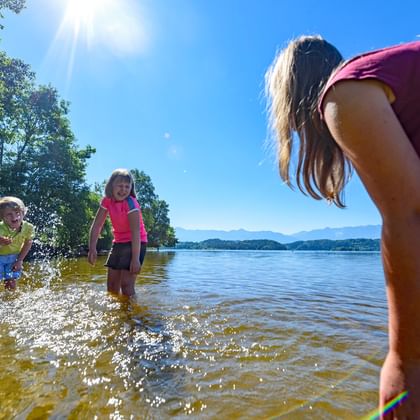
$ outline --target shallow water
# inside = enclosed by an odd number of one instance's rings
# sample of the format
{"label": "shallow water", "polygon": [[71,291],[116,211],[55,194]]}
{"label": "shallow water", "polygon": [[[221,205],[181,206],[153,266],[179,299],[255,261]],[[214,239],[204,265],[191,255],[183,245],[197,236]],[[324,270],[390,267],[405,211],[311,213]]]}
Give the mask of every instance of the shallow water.
{"label": "shallow water", "polygon": [[69,418],[152,419],[200,417],[205,419],[324,418],[361,418],[376,407],[379,369],[386,350],[386,307],[383,276],[379,253],[276,252],[260,251],[178,251],[174,252],[149,252],[137,284],[137,303],[106,294],[106,270],[101,259],[95,268],[89,266],[85,259],[26,264],[26,276],[20,280],[16,293],[0,290],[0,418]]}

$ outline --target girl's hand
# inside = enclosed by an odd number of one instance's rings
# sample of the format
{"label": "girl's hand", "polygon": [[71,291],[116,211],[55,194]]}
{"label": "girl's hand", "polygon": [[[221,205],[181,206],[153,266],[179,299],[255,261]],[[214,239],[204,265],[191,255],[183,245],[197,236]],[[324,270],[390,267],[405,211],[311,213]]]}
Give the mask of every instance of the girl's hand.
{"label": "girl's hand", "polygon": [[134,274],[138,274],[140,271],[141,267],[140,263],[138,259],[132,259],[130,265],[130,273]]}
{"label": "girl's hand", "polygon": [[95,265],[97,258],[97,253],[96,249],[94,250],[89,250],[88,255],[88,261],[91,265]]}
{"label": "girl's hand", "polygon": [[23,262],[22,260],[18,259],[18,261],[17,259],[13,265],[12,270],[15,271],[20,271],[22,270]]}
{"label": "girl's hand", "polygon": [[[395,399],[400,400],[393,407],[385,413],[381,415],[381,419],[415,419],[420,418],[420,360],[407,362],[402,360],[395,352],[389,352],[382,367],[380,381],[380,412],[382,412],[387,403]],[[407,396],[403,396],[407,391]]]}
{"label": "girl's hand", "polygon": [[8,237],[0,236],[0,245],[9,245],[12,241],[13,240]]}

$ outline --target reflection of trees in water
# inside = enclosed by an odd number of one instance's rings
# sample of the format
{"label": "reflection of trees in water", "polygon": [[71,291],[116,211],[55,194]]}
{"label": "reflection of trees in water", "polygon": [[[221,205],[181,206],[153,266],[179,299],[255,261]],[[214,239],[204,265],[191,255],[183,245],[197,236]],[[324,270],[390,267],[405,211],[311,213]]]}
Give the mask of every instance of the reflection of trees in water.
{"label": "reflection of trees in water", "polygon": [[[2,351],[2,356],[0,359],[0,397],[2,414],[3,418],[13,418],[16,413],[16,409],[17,401],[23,393],[24,382],[28,379],[26,369],[24,374],[17,374],[17,367],[32,369],[33,367],[29,358],[22,357],[17,350],[14,339],[10,333],[10,327],[3,322],[0,329],[0,344]],[[2,310],[4,310],[4,302],[2,302]],[[2,312],[2,319],[6,318]],[[23,373],[21,368],[18,373]]]}
{"label": "reflection of trees in water", "polygon": [[175,251],[159,251],[161,252],[148,251],[146,255],[144,263],[139,277],[137,281],[143,284],[159,283],[167,279],[167,274],[168,268],[175,256]]}
{"label": "reflection of trees in water", "polygon": [[[55,258],[48,260],[35,260],[25,264],[25,272],[26,277],[30,277],[31,281],[38,280],[45,281],[45,277],[50,277],[50,280],[60,280],[65,282],[69,281],[73,284],[75,280],[81,281],[104,280],[106,283],[107,272],[107,268],[104,266],[107,256],[99,256],[95,266],[89,264],[86,257],[74,258]],[[166,279],[167,271],[169,265],[175,256],[175,251],[164,251],[156,252],[148,249],[141,272],[137,279],[138,284],[160,283],[161,281]]]}

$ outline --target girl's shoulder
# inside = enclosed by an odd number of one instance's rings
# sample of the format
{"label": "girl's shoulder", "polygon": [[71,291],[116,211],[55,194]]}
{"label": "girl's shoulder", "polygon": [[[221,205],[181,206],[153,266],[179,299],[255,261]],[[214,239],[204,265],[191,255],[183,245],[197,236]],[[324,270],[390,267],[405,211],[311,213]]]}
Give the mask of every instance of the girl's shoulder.
{"label": "girl's shoulder", "polygon": [[101,199],[100,206],[106,209],[108,209],[112,202],[112,199],[108,197],[105,196]]}
{"label": "girl's shoulder", "polygon": [[370,51],[357,55],[346,61],[339,66],[329,79],[326,87],[330,86],[338,80],[349,78],[377,78],[376,75],[379,71],[385,71],[389,68],[393,69],[397,72],[405,63],[415,60],[418,64],[420,57],[420,41],[411,41],[413,42],[404,43]]}
{"label": "girl's shoulder", "polygon": [[400,91],[399,86],[408,76],[412,72],[411,67],[420,65],[420,41],[412,41],[414,42],[405,43],[370,51],[357,55],[338,66],[326,82],[324,87],[321,92],[318,102],[318,111],[323,119],[323,102],[328,91],[333,88],[340,82],[348,80],[375,80],[383,84],[382,88],[386,91],[388,97],[395,101],[394,91]]}
{"label": "girl's shoulder", "polygon": [[135,209],[139,209],[140,207],[140,206],[136,198],[132,196],[130,196],[125,200],[128,206],[128,208],[130,211]]}
{"label": "girl's shoulder", "polygon": [[33,224],[25,220],[22,223],[22,232],[25,236],[30,237],[31,237],[35,234],[34,233],[35,228]]}

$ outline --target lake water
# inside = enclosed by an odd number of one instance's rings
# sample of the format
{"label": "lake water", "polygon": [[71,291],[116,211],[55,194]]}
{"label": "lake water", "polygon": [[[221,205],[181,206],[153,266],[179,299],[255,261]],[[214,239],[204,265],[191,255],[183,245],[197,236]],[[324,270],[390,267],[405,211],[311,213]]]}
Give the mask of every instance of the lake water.
{"label": "lake water", "polygon": [[94,269],[84,259],[56,261],[52,263],[35,262],[26,265],[26,276],[21,280],[15,293],[0,291],[0,418],[36,419],[49,418],[149,419],[182,418],[226,419],[269,419],[273,418],[312,419],[361,418],[376,409],[379,368],[387,349],[386,308],[383,273],[379,253],[364,253],[237,251],[178,251],[174,252],[149,252],[137,284],[137,303],[106,294],[106,271],[102,258]]}

